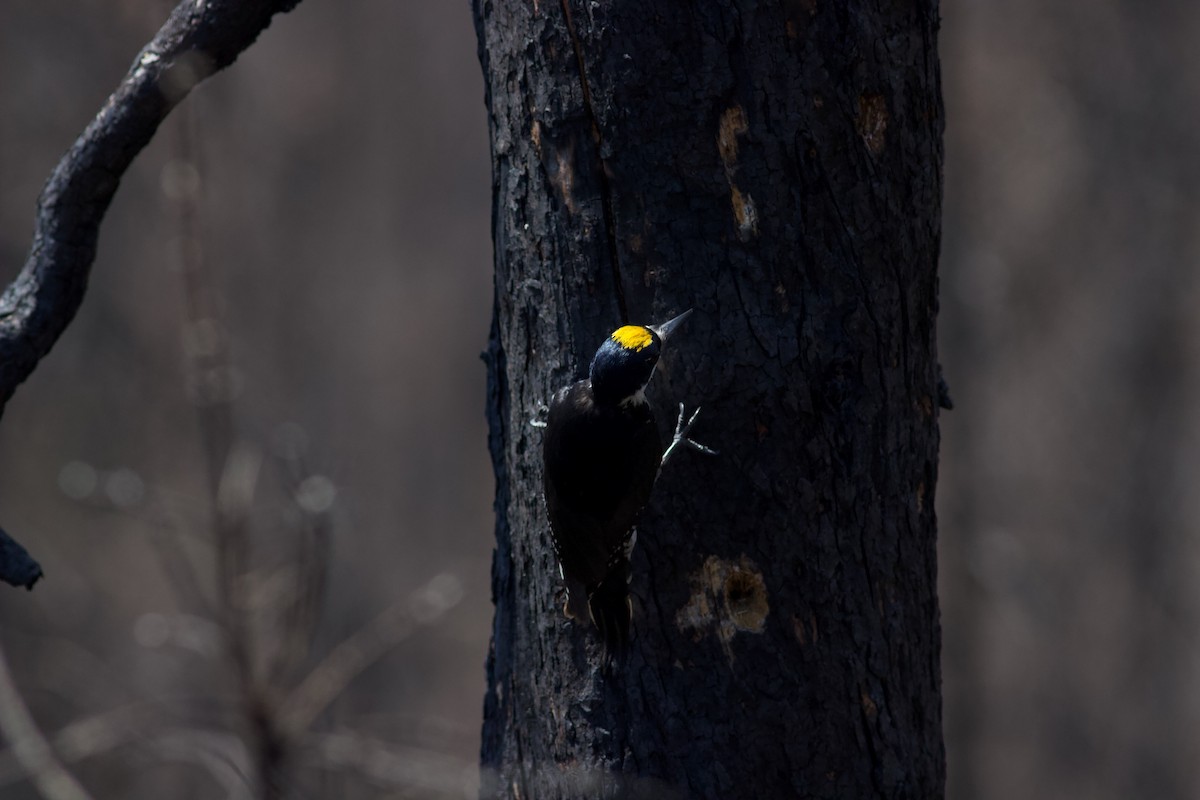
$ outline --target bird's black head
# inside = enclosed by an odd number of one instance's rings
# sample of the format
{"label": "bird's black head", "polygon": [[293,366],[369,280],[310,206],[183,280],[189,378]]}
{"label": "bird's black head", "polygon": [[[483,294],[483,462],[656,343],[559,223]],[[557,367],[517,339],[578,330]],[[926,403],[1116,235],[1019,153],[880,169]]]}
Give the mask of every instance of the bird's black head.
{"label": "bird's black head", "polygon": [[657,326],[644,326],[630,325],[619,328],[606,339],[597,351],[591,364],[590,376],[593,395],[598,403],[620,403],[636,396],[649,382],[666,340],[691,313],[690,309],[674,319]]}

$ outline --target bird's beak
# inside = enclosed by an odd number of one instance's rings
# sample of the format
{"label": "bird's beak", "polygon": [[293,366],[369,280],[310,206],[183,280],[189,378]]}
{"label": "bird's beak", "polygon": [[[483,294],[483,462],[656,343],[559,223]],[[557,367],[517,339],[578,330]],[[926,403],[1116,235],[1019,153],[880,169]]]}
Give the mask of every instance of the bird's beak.
{"label": "bird's beak", "polygon": [[667,341],[674,331],[678,329],[682,324],[692,313],[692,308],[670,320],[659,325],[647,326],[657,334],[664,344]]}

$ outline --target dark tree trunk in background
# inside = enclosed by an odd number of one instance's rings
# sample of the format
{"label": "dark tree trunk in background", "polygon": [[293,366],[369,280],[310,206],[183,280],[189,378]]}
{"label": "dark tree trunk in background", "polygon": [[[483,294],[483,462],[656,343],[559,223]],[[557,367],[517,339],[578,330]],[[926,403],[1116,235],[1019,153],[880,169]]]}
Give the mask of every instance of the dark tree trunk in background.
{"label": "dark tree trunk in background", "polygon": [[[497,479],[496,615],[483,736],[484,794],[524,798],[618,796],[701,798],[937,798],[944,789],[933,497],[938,443],[935,326],[942,158],[936,3],[715,0],[704,3],[475,0],[494,159],[495,320],[488,352],[490,443]],[[582,373],[599,341],[621,322],[658,322],[691,306],[696,309],[650,386],[665,436],[680,399],[704,409],[695,437],[721,450],[717,458],[686,452],[669,464],[641,521],[633,564],[634,634],[628,661],[614,676],[601,676],[595,633],[562,618],[541,490],[541,430],[528,424],[555,389]]]}

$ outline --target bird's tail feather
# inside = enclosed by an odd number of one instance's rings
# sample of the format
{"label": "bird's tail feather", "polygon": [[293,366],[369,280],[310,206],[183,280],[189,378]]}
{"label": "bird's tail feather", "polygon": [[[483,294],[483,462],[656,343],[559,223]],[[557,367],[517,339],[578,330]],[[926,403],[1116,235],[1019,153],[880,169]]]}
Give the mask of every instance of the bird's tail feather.
{"label": "bird's tail feather", "polygon": [[611,571],[607,577],[588,591],[588,607],[591,618],[601,636],[604,647],[606,665],[610,663],[622,661],[628,648],[632,611],[628,587],[628,570],[616,569]]}

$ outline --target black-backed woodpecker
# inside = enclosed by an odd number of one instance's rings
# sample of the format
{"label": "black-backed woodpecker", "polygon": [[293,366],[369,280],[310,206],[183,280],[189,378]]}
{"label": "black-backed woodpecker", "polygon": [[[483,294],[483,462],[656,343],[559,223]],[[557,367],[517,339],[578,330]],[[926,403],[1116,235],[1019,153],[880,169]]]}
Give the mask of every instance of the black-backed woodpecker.
{"label": "black-backed woodpecker", "polygon": [[591,362],[589,376],[557,391],[550,403],[543,444],[545,498],[553,542],[568,595],[564,611],[569,618],[590,618],[602,636],[607,664],[623,656],[628,642],[632,611],[629,595],[630,557],[636,538],[635,521],[648,500],[661,466],[678,443],[708,451],[685,437],[695,415],[684,425],[682,409],[674,440],[665,452],[655,418],[644,392],[667,340],[690,314],[690,310],[658,326],[627,325],[617,329],[600,346]]}

